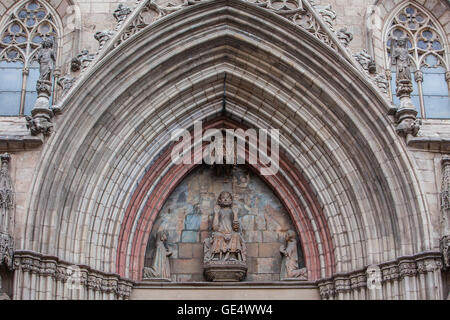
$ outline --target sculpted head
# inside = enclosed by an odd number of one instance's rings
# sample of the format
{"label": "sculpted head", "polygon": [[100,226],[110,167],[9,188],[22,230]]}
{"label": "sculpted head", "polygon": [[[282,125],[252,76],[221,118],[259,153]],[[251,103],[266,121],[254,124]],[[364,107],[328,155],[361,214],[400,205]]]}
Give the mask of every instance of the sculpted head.
{"label": "sculpted head", "polygon": [[230,192],[224,191],[220,193],[220,194],[217,201],[217,204],[222,207],[231,207],[233,202],[233,198]]}
{"label": "sculpted head", "polygon": [[41,42],[42,48],[52,48],[53,46],[53,41],[51,39],[45,38],[47,39],[43,39],[42,44]]}
{"label": "sculpted head", "polygon": [[286,232],[285,239],[288,242],[296,239],[296,234],[293,230],[289,230]]}

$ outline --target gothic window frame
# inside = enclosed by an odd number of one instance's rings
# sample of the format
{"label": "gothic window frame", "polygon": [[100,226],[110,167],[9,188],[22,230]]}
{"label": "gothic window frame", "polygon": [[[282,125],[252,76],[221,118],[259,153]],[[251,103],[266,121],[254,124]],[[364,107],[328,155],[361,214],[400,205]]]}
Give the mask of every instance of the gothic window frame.
{"label": "gothic window frame", "polygon": [[[52,6],[41,0],[22,0],[12,6],[4,15],[0,23],[0,63],[7,62],[22,62],[22,76],[20,92],[20,100],[19,113],[13,116],[24,116],[26,102],[27,90],[30,71],[30,68],[36,69],[36,58],[42,39],[52,37],[56,54],[56,66],[60,66],[62,47],[62,23],[59,16]],[[53,89],[53,97],[56,89],[54,84]],[[38,7],[30,6],[35,3]],[[34,84],[31,84],[34,90]],[[57,77],[57,72],[54,76]]]}
{"label": "gothic window frame", "polygon": [[[423,73],[422,68],[442,67],[445,71],[445,80],[447,84],[447,94],[450,100],[450,49],[446,35],[439,21],[433,15],[430,11],[418,3],[413,1],[407,1],[393,9],[391,14],[386,20],[383,32],[383,50],[385,59],[386,75],[389,82],[389,92],[392,103],[394,98],[393,90],[396,86],[391,82],[392,78],[390,51],[390,43],[392,43],[392,33],[396,30],[402,29],[405,35],[409,37],[409,53],[411,61],[411,71],[413,75],[414,86],[417,88],[417,94],[419,102],[420,114],[422,119],[427,119],[426,106],[424,98],[423,81]],[[430,66],[427,62],[427,58],[431,56],[436,57],[436,65]],[[416,10],[416,15],[406,11],[406,9],[412,7]],[[431,31],[426,34],[432,37],[425,37],[426,31]],[[440,42],[440,49],[438,44],[434,41]]]}

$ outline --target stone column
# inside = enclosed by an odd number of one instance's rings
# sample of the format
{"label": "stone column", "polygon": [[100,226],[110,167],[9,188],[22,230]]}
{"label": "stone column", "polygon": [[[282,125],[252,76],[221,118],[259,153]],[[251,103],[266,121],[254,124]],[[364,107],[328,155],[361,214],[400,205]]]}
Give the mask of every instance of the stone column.
{"label": "stone column", "polygon": [[414,78],[417,83],[418,90],[419,92],[420,102],[421,118],[426,118],[425,106],[424,102],[423,93],[423,89],[422,85],[423,81],[423,72],[420,70],[416,70],[414,74]]}

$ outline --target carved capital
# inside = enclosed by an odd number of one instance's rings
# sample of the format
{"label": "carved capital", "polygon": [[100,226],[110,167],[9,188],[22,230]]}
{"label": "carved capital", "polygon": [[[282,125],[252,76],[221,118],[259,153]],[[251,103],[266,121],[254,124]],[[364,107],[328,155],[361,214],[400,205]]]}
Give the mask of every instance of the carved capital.
{"label": "carved capital", "polygon": [[423,82],[423,72],[420,70],[416,70],[414,73],[414,77],[416,82]]}
{"label": "carved capital", "polygon": [[415,262],[411,261],[403,261],[399,263],[399,267],[400,279],[402,279],[405,277],[412,277],[416,275],[418,271],[417,270],[417,266]]}
{"label": "carved capital", "polygon": [[332,283],[334,282],[325,282],[327,283],[319,284],[319,293],[321,297],[323,300],[327,300],[331,298],[334,298],[336,293],[334,284]]}

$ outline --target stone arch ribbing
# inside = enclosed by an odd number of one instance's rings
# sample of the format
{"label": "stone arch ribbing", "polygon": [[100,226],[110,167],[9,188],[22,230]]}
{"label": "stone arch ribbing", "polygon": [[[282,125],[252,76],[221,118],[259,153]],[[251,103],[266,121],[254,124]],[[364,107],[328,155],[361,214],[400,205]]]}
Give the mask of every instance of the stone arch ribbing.
{"label": "stone arch ribbing", "polygon": [[[232,118],[239,121],[244,119],[254,127],[279,127],[282,135],[281,148],[303,176],[322,207],[332,240],[335,266],[322,265],[321,278],[329,274],[326,270],[345,272],[430,248],[429,219],[413,167],[405,151],[405,144],[396,135],[393,125],[386,115],[389,105],[355,68],[311,35],[272,13],[237,1],[218,1],[201,4],[201,10],[194,6],[159,21],[103,58],[80,82],[79,87],[68,95],[61,106],[64,113],[57,121],[57,131],[47,142],[32,188],[27,225],[22,241],[24,248],[55,255],[75,263],[82,263],[107,272],[116,272],[120,230],[126,208],[135,189],[159,154],[168,146],[169,130],[177,126],[189,127],[193,122],[217,115],[223,93],[223,75],[227,74],[229,109]],[[127,271],[120,276],[132,276]]]}

